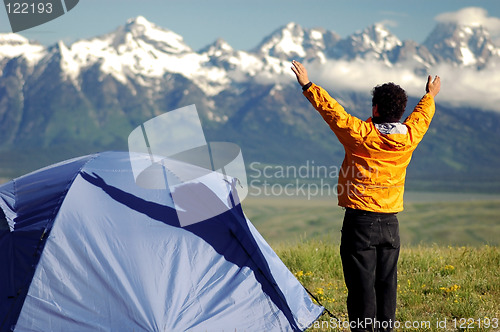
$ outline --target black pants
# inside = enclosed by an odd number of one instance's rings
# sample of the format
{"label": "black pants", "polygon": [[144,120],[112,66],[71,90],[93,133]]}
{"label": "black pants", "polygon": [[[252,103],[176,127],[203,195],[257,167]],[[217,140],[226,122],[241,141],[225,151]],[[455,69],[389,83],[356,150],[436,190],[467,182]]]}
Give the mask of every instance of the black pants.
{"label": "black pants", "polygon": [[347,306],[351,331],[392,331],[395,319],[397,288],[397,263],[400,249],[399,226],[396,214],[377,213],[347,208],[345,215],[343,225],[340,251],[346,285],[348,289]]}

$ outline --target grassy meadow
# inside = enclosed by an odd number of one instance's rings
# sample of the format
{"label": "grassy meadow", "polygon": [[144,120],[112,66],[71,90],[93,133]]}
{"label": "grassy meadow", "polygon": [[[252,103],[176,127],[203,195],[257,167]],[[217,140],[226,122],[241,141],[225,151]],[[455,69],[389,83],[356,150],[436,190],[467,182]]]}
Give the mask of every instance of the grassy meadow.
{"label": "grassy meadow", "polygon": [[[416,245],[420,244],[429,245],[476,246],[485,244],[500,246],[500,196],[495,195],[419,193],[407,193],[405,197],[405,210],[398,215],[402,243],[406,245]],[[245,199],[242,204],[245,213],[263,236],[271,245],[287,243],[291,244],[313,239],[319,239],[327,242],[340,243],[340,232],[342,225],[344,210],[338,206],[336,198],[314,198],[310,199],[298,197],[254,197],[250,196]]]}
{"label": "grassy meadow", "polygon": [[[437,194],[417,194],[406,200],[405,211],[398,214],[402,244],[398,274],[398,305],[396,318],[400,325],[397,331],[500,331],[500,200],[496,197],[441,196]],[[340,233],[344,211],[336,205],[336,199],[312,199],[264,197],[249,197],[243,203],[244,212],[297,278],[336,318],[335,320],[324,314],[308,331],[348,331],[346,302],[347,290],[344,283],[339,251]]]}
{"label": "grassy meadow", "polygon": [[[398,276],[398,303],[396,319],[401,325],[397,331],[500,331],[500,249],[494,246],[462,247],[419,246],[403,247],[400,256]],[[337,319],[333,320],[325,313],[308,331],[350,331],[343,322],[347,322],[347,313],[346,304],[347,290],[344,283],[338,245],[317,240],[310,240],[294,245],[278,245],[275,249],[277,253],[300,282],[318,298],[319,302],[327,308]]]}

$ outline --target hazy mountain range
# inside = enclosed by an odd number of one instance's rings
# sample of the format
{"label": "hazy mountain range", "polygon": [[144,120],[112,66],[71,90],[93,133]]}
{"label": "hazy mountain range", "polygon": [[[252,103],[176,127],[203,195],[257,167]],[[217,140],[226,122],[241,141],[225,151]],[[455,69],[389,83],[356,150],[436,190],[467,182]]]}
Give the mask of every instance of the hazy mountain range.
{"label": "hazy mountain range", "polygon": [[312,80],[328,89],[350,112],[363,119],[370,117],[371,107],[370,89],[375,85],[390,80],[402,85],[410,95],[409,110],[423,94],[426,74],[438,74],[443,77],[443,89],[437,100],[437,112],[428,134],[415,153],[409,172],[409,182],[414,188],[431,186],[455,190],[464,186],[486,191],[499,190],[500,143],[500,90],[495,83],[500,75],[500,50],[483,27],[439,23],[422,45],[411,40],[401,41],[382,25],[376,24],[344,38],[324,29],[307,29],[292,23],[278,29],[263,39],[261,43],[249,51],[235,50],[221,38],[200,50],[193,50],[174,32],[156,25],[139,16],[108,34],[66,45],[62,41],[47,48],[16,34],[0,34],[0,177],[9,178],[65,158],[106,150],[127,150],[127,136],[135,127],[161,113],[195,103],[201,117],[207,138],[212,141],[230,141],[240,145],[247,165],[252,162],[301,165],[309,161],[325,165],[342,163],[343,150],[328,127],[306,101],[290,70],[290,60],[295,59],[306,63]]}

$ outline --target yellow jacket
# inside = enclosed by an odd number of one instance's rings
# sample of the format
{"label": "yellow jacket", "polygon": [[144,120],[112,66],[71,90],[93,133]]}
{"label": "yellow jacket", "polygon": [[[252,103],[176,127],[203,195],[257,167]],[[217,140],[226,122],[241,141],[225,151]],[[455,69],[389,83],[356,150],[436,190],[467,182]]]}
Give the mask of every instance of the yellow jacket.
{"label": "yellow jacket", "polygon": [[313,83],[303,94],[321,115],[341,142],[345,149],[345,157],[340,170],[338,188],[338,198],[340,206],[376,212],[391,213],[403,211],[403,199],[406,170],[413,152],[427,131],[435,111],[434,97],[427,93],[420,101],[413,111],[403,123],[379,124],[373,123],[371,117],[365,122],[347,113],[342,106],[323,89]]}

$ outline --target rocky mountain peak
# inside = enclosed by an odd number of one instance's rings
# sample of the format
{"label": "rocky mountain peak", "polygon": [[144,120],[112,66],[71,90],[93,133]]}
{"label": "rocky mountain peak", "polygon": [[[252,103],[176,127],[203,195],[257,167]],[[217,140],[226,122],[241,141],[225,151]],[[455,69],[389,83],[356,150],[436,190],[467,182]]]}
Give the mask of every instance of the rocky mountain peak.
{"label": "rocky mountain peak", "polygon": [[220,38],[218,38],[215,42],[205,47],[198,52],[201,53],[205,53],[210,56],[214,56],[216,57],[235,52],[234,51],[234,50],[224,39]]}
{"label": "rocky mountain peak", "polygon": [[436,24],[436,26],[424,43],[424,44],[433,54],[439,61],[453,62],[459,65],[483,67],[488,61],[492,57],[500,55],[500,50],[493,42],[488,32],[483,26],[472,24],[468,25],[449,22]]}
{"label": "rocky mountain peak", "polygon": [[15,58],[20,56],[24,58],[31,63],[35,63],[41,58],[45,55],[45,47],[37,42],[30,41],[26,38],[19,34],[13,33],[2,33],[0,36],[0,62],[2,58],[6,59]]}
{"label": "rocky mountain peak", "polygon": [[160,27],[144,18],[142,15],[128,20],[124,26],[120,26],[114,31],[98,39],[108,40],[113,47],[117,49],[121,47],[132,48],[140,47],[144,44],[152,45],[155,48],[164,52],[176,54],[188,52],[192,52],[191,48],[186,44],[184,42],[183,37],[170,30]]}

